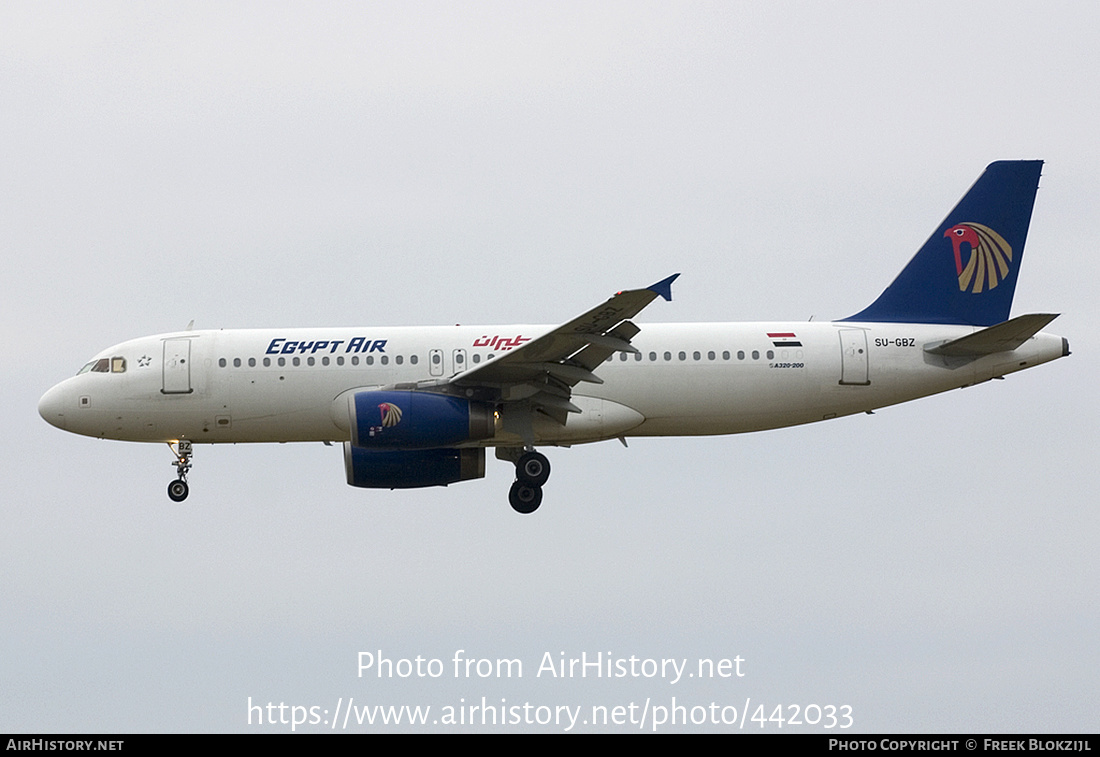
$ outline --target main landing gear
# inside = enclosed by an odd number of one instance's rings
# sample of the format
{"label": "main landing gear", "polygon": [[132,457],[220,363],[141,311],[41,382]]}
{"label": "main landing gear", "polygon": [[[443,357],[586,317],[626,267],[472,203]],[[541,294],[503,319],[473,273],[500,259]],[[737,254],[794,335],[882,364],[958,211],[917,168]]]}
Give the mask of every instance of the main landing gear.
{"label": "main landing gear", "polygon": [[540,453],[530,450],[520,456],[516,463],[516,481],[512,484],[509,494],[509,502],[513,509],[522,514],[529,514],[538,509],[542,500],[542,487],[548,479],[550,474],[550,464],[548,459]]}
{"label": "main landing gear", "polygon": [[175,502],[181,502],[186,499],[189,493],[189,488],[186,480],[186,476],[191,467],[192,443],[188,440],[180,440],[174,449],[172,443],[168,445],[176,457],[175,466],[177,470],[177,480],[172,481],[167,488],[168,497]]}

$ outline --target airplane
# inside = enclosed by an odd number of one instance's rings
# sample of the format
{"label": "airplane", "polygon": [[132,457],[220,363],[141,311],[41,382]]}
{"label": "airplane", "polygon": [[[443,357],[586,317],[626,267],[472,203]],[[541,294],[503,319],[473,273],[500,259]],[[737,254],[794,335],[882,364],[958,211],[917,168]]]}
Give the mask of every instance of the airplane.
{"label": "airplane", "polygon": [[834,321],[648,324],[633,321],[655,299],[671,300],[674,274],[646,288],[623,291],[562,325],[387,327],[181,331],[134,339],[103,350],[72,376],[45,392],[38,405],[40,416],[61,430],[104,439],[167,443],[175,457],[176,477],[167,488],[171,501],[186,499],[194,444],[257,442],[342,442],[347,483],[356,487],[393,489],[438,486],[484,477],[487,447],[516,467],[508,501],[517,512],[530,513],[539,508],[550,472],[549,459],[536,449],[634,437],[736,434],[796,425],[860,413],[993,379],[1069,355],[1068,339],[1042,331],[1058,314],[1009,315],[1043,161],[992,162],[883,294],[860,312]]}

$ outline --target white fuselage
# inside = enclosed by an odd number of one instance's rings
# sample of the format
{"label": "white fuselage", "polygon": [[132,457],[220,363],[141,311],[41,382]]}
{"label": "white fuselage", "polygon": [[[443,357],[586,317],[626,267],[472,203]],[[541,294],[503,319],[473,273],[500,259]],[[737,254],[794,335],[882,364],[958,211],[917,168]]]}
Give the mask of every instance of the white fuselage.
{"label": "white fuselage", "polygon": [[[186,331],[131,340],[101,352],[85,371],[53,387],[38,405],[43,418],[68,431],[101,438],[153,442],[188,439],[196,443],[338,441],[349,440],[347,395],[357,389],[437,383],[501,356],[554,327],[542,325]],[[984,381],[1061,357],[1066,352],[1062,337],[1040,332],[1015,350],[964,360],[929,355],[923,347],[973,333],[977,327],[916,324],[830,322],[645,324],[631,343],[641,354],[617,353],[593,371],[604,383],[579,383],[570,400],[583,412],[569,414],[565,427],[547,417],[535,424],[536,443],[545,445],[581,443],[626,436],[666,436],[740,433],[788,426],[853,414]],[[521,440],[498,425],[497,435],[470,445],[517,445]],[[517,396],[499,404],[505,415]]]}

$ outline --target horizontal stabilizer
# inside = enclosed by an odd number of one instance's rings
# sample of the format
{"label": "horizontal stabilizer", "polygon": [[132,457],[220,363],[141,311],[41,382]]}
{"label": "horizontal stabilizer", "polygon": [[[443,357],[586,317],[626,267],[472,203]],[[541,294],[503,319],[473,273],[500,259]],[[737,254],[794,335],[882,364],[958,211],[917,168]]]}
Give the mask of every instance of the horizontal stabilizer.
{"label": "horizontal stabilizer", "polygon": [[957,357],[973,357],[1015,350],[1056,318],[1059,314],[1026,314],[989,327],[963,337],[933,346],[926,346],[924,351],[930,354]]}

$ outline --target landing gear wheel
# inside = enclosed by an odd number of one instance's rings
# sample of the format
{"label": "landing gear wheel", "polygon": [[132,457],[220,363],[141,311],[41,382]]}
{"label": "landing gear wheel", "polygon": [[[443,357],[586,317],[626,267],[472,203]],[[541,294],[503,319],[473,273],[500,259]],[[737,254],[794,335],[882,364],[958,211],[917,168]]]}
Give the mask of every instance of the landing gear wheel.
{"label": "landing gear wheel", "polygon": [[182,480],[177,480],[171,482],[168,486],[167,490],[169,498],[175,502],[181,502],[186,499],[189,493],[189,488],[187,483]]}
{"label": "landing gear wheel", "polygon": [[516,472],[517,480],[523,482],[532,487],[542,487],[547,481],[550,475],[550,464],[547,457],[535,451],[531,451],[522,455],[516,463]]}
{"label": "landing gear wheel", "polygon": [[522,481],[515,481],[511,487],[509,494],[509,502],[514,510],[522,514],[529,514],[538,509],[542,500],[542,488],[538,486],[532,486]]}
{"label": "landing gear wheel", "polygon": [[175,448],[170,441],[168,445],[176,458],[173,464],[177,470],[177,479],[169,484],[167,490],[169,498],[175,502],[181,502],[186,499],[189,493],[189,487],[186,481],[186,476],[191,467],[192,443],[186,439],[177,441]]}

